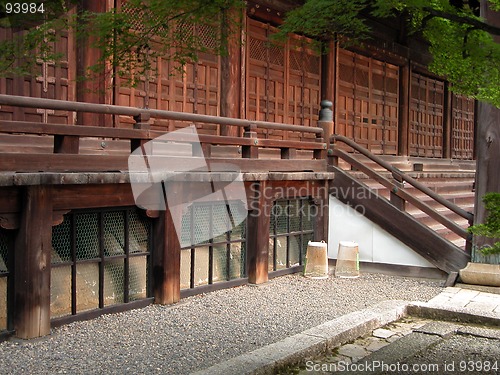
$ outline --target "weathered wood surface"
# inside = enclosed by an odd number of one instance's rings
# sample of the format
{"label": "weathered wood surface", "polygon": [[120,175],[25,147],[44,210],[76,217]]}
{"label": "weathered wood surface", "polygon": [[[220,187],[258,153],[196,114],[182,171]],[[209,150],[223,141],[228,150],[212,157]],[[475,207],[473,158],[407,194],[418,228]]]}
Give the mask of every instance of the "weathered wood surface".
{"label": "weathered wood surface", "polygon": [[272,207],[272,200],[266,192],[268,185],[266,181],[258,182],[254,189],[254,199],[249,209],[249,214],[247,218],[248,235],[247,239],[248,279],[250,283],[260,284],[268,281],[269,236],[270,218]]}
{"label": "weathered wood surface", "polygon": [[43,186],[31,186],[23,189],[23,206],[19,231],[16,238],[15,248],[14,285],[14,326],[17,337],[26,339],[43,336],[50,333],[50,275],[52,228],[52,196],[51,187]]}
{"label": "weathered wood surface", "polygon": [[[181,215],[179,207],[171,208],[167,207],[166,211],[161,211],[159,215],[159,219],[154,221],[154,241],[155,251],[153,251],[153,294],[155,299],[155,303],[164,304],[170,304],[180,301],[180,273],[181,251],[179,237],[181,235],[176,232],[175,221],[180,225]],[[170,187],[176,194],[182,195],[182,185],[178,184],[176,188]]]}

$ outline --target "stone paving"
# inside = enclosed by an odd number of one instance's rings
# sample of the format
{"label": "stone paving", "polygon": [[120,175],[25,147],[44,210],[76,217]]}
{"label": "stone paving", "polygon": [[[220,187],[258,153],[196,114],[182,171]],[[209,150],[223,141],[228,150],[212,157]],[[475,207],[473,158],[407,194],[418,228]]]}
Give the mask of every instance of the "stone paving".
{"label": "stone paving", "polygon": [[[350,364],[354,364],[369,360],[392,359],[399,362],[398,352],[409,352],[414,351],[413,355],[421,359],[424,352],[428,351],[439,342],[468,342],[466,340],[485,341],[487,349],[491,346],[497,350],[492,356],[483,358],[479,357],[474,364],[495,363],[500,368],[500,361],[493,360],[500,356],[500,327],[485,327],[478,325],[464,325],[408,316],[399,320],[372,331],[371,335],[359,338],[350,343],[338,347],[330,354],[317,359],[305,361],[301,366],[286,370],[281,374],[290,373],[302,375],[309,374],[331,374],[336,373],[330,369],[341,369]],[[455,287],[448,287],[424,305],[431,307],[436,307],[460,310],[471,314],[486,315],[500,318],[500,295],[467,288]],[[461,345],[465,357],[472,354],[467,352],[467,347],[473,348],[474,342]],[[467,364],[458,357],[456,364],[462,363]],[[390,344],[398,344],[391,349]],[[445,368],[443,362],[441,370]],[[497,373],[496,371],[487,373]]]}
{"label": "stone paving", "polygon": [[476,290],[460,288],[461,287],[449,287],[444,289],[441,293],[429,301],[427,305],[434,306],[457,307],[468,309],[472,312],[479,312],[498,313],[500,317],[500,295],[498,294],[489,293]]}
{"label": "stone paving", "polygon": [[306,368],[298,371],[298,375],[313,374],[328,374],[331,372],[325,371],[311,371],[310,368],[321,368],[325,363],[330,368],[341,368],[342,365],[354,363],[387,346],[399,339],[410,334],[414,331],[428,324],[431,320],[427,319],[408,317],[374,330],[370,336],[358,338],[351,343],[343,345],[338,348],[330,355],[307,362]]}

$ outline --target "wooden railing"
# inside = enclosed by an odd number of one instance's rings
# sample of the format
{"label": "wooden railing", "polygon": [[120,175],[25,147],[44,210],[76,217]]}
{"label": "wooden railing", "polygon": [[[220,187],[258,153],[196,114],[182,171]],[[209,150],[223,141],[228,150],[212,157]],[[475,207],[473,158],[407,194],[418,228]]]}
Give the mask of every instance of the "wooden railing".
{"label": "wooden railing", "polygon": [[[390,190],[390,201],[397,207],[404,211],[404,203],[407,202],[418,208],[429,216],[466,240],[466,249],[470,249],[471,243],[470,244],[471,236],[467,231],[423,201],[411,194],[403,188],[403,183],[406,182],[422,193],[439,203],[468,221],[471,226],[473,219],[473,214],[464,210],[460,207],[444,198],[410,176],[391,165],[381,158],[373,154],[368,150],[362,147],[347,137],[338,135],[333,135],[330,139],[332,146],[329,151],[330,163],[334,165],[338,165],[338,158],[343,159],[357,169],[361,171],[371,178]],[[342,142],[393,174],[394,182],[385,177],[379,172],[362,163],[351,154],[340,149],[335,146],[335,142]]]}
{"label": "wooden railing", "polygon": [[[0,171],[30,172],[37,171],[127,171],[127,158],[129,153],[149,141],[166,133],[149,129],[150,118],[157,118],[181,121],[187,126],[194,122],[198,124],[206,124],[230,125],[244,128],[243,137],[236,137],[198,134],[201,147],[193,147],[193,155],[208,158],[224,161],[222,157],[212,157],[212,146],[236,146],[239,150],[238,157],[231,156],[226,161],[239,166],[242,171],[325,171],[327,145],[323,139],[323,128],[256,121],[151,109],[142,109],[119,106],[65,101],[6,95],[0,95],[0,105],[94,113],[132,116],[135,122],[134,129],[127,129],[77,125],[65,125],[20,121],[0,121],[0,133],[13,134],[47,135],[53,137],[53,146],[51,152],[43,154],[43,159],[38,153],[24,152],[22,147],[18,150],[7,152],[0,147]],[[81,147],[83,137],[97,140],[108,139],[112,142],[120,139],[130,145],[120,152],[112,155],[98,155],[86,153]],[[314,134],[315,139],[308,142],[257,138],[256,131],[259,128]],[[259,152],[263,149],[279,150],[277,158],[259,158]],[[297,150],[302,152],[300,159]]]}

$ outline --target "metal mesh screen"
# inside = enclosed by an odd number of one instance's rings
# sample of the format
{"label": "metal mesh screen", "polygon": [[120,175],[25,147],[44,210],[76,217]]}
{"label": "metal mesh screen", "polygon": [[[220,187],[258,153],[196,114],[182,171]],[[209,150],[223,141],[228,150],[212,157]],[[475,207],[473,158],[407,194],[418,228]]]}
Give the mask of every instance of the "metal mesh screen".
{"label": "metal mesh screen", "polygon": [[78,313],[115,304],[147,298],[147,290],[149,247],[151,224],[147,218],[140,216],[136,209],[116,209],[112,210],[90,212],[86,211],[67,214],[62,224],[53,228],[52,244],[51,295],[51,316],[55,317]]}
{"label": "metal mesh screen", "polygon": [[106,261],[104,268],[104,305],[110,305],[124,302],[124,259],[115,259],[117,260]]}
{"label": "metal mesh screen", "polygon": [[183,248],[181,252],[181,268],[180,272],[181,284],[181,289],[192,288],[199,286],[241,278],[246,276],[246,249],[245,245],[246,231],[246,219],[232,228],[233,222],[238,223],[246,212],[240,202],[231,202],[227,203],[216,202],[212,203],[195,204],[189,207],[188,211],[183,216],[182,221],[181,244]]}
{"label": "metal mesh screen", "polygon": [[71,229],[70,224],[70,220],[64,220],[62,223],[54,227],[52,231],[52,252],[51,263],[53,264],[72,260],[71,259],[71,252],[70,231]]}
{"label": "metal mesh screen", "polygon": [[144,252],[148,252],[148,244],[150,231],[150,227],[148,222],[138,216],[136,211],[130,211],[129,220],[129,252],[132,253]]}
{"label": "metal mesh screen", "polygon": [[98,213],[94,212],[92,213],[82,213],[74,215],[76,230],[76,256],[78,260],[98,258],[99,256],[99,244],[98,221]]}
{"label": "metal mesh screen", "polygon": [[68,315],[70,315],[72,311],[72,297],[71,288],[72,284],[71,279],[72,279],[71,266],[51,267],[51,280],[53,280],[51,288],[50,312],[52,318]]}
{"label": "metal mesh screen", "polygon": [[127,213],[123,211],[116,212],[107,212],[103,214],[104,243],[104,256],[110,256],[123,255],[125,251],[125,219],[123,215]]}
{"label": "metal mesh screen", "polygon": [[294,199],[292,200],[279,200],[274,203],[270,219],[270,229],[269,250],[268,271],[275,271],[304,264],[303,263],[304,256],[308,241],[313,239],[313,221],[314,217],[311,204],[308,199]]}

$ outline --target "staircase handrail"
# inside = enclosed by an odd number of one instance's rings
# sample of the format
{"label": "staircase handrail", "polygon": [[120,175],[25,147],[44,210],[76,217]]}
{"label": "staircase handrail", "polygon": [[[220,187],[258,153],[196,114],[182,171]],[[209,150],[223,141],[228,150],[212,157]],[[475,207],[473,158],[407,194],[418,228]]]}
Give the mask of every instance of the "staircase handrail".
{"label": "staircase handrail", "polygon": [[[370,152],[369,150],[359,145],[352,140],[344,136],[333,134],[330,139],[330,145],[337,141],[344,143],[384,168],[390,172],[396,180],[400,182],[405,181],[407,182],[415,188],[433,199],[457,214],[463,218],[467,219],[470,225],[473,221],[474,215],[442,197],[420,182],[398,169],[391,165],[386,161]],[[397,187],[393,183],[393,187]]]}

